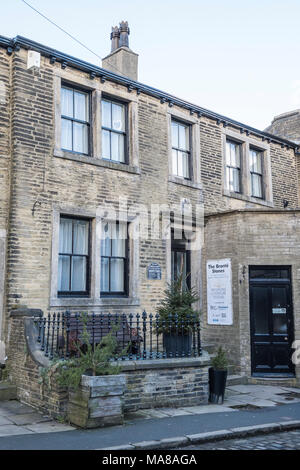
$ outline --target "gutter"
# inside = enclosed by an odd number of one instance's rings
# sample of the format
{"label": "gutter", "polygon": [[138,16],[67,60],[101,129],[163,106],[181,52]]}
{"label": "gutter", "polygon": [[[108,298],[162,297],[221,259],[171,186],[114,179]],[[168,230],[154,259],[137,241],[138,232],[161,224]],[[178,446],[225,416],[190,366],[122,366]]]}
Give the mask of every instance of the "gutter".
{"label": "gutter", "polygon": [[0,45],[6,47],[9,55],[18,50],[22,47],[26,49],[34,50],[49,58],[51,63],[60,62],[62,67],[70,66],[90,74],[90,78],[94,78],[99,77],[102,82],[109,80],[122,85],[127,86],[129,92],[135,90],[139,94],[142,92],[148,95],[159,99],[163,103],[167,102],[170,107],[176,105],[182,108],[189,110],[191,115],[196,113],[199,117],[204,116],[216,120],[217,124],[222,123],[224,127],[231,125],[238,128],[243,133],[256,135],[267,141],[277,143],[284,147],[296,149],[298,145],[294,142],[257,129],[188,102],[160,90],[122,76],[59,51],[48,47],[24,37],[18,36],[12,39],[0,35]]}

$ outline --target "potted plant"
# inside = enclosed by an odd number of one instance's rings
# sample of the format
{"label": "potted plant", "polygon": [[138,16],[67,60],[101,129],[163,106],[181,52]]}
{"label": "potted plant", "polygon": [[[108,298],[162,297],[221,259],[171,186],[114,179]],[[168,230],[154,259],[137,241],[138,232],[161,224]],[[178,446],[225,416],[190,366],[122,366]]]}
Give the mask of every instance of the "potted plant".
{"label": "potted plant", "polygon": [[126,382],[126,376],[120,373],[121,368],[111,360],[115,355],[117,348],[117,341],[114,335],[114,330],[103,338],[99,344],[93,345],[90,341],[90,336],[87,330],[86,323],[86,319],[83,315],[83,332],[77,347],[78,351],[78,355],[66,361],[60,361],[56,366],[56,376],[58,384],[62,387],[68,388],[69,392],[68,411],[68,418],[70,422],[84,428],[92,428],[123,423],[123,398]]}
{"label": "potted plant", "polygon": [[191,353],[192,345],[192,335],[196,325],[198,325],[200,312],[193,309],[192,305],[199,300],[199,298],[194,288],[183,288],[183,274],[181,273],[177,280],[171,282],[165,292],[165,296],[157,310],[159,316],[156,327],[157,332],[163,334],[163,344],[167,355],[172,357],[181,356],[187,356]]}
{"label": "potted plant", "polygon": [[212,367],[209,368],[209,401],[212,403],[218,403],[221,396],[223,404],[224,400],[225,391],[228,369],[228,362],[226,354],[222,347],[219,347],[217,353],[211,361]]}

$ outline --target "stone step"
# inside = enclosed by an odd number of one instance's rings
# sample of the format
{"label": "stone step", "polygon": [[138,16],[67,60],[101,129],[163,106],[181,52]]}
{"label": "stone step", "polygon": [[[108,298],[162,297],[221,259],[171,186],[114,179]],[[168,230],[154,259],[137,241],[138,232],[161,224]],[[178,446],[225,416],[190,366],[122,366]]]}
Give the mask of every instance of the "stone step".
{"label": "stone step", "polygon": [[9,382],[0,382],[0,401],[11,400],[17,399],[17,390],[16,386]]}
{"label": "stone step", "polygon": [[235,385],[247,384],[247,377],[242,375],[234,374],[230,375],[228,375],[227,378],[226,386]]}
{"label": "stone step", "polygon": [[248,382],[248,384],[261,385],[275,386],[282,387],[293,387],[297,388],[297,386],[300,390],[300,383],[296,381],[298,380],[297,379],[292,377],[290,378],[282,378],[274,376],[275,377],[249,377]]}

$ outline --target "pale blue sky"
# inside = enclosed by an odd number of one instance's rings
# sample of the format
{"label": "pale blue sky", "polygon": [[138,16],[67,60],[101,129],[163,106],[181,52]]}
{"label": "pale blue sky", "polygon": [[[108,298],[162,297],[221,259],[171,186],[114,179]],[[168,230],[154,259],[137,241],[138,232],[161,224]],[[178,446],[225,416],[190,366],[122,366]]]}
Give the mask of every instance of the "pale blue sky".
{"label": "pale blue sky", "polygon": [[[130,38],[130,47],[139,54],[139,81],[167,92],[260,129],[264,129],[271,121],[273,116],[300,107],[300,0],[153,0],[149,2],[134,0],[28,0],[32,5],[72,34],[102,57],[110,52],[110,36],[111,26],[116,25],[122,20],[128,20],[131,31]],[[19,34],[87,61],[101,65],[97,58],[47,22],[19,0],[2,0],[0,35],[13,37]]]}

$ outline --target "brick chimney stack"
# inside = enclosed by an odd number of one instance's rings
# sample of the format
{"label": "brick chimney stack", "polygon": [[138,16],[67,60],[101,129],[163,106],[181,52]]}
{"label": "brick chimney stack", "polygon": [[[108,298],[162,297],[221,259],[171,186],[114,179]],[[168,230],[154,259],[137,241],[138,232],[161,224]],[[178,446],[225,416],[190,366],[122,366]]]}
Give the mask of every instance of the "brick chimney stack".
{"label": "brick chimney stack", "polygon": [[136,81],[138,80],[138,54],[134,53],[129,47],[129,38],[130,30],[127,21],[121,21],[118,27],[112,27],[112,31],[110,35],[111,43],[111,53],[102,60],[102,67],[112,72],[129,78]]}

